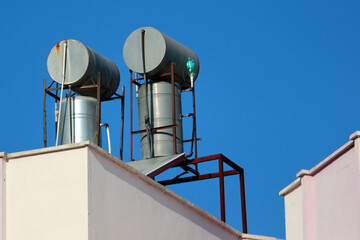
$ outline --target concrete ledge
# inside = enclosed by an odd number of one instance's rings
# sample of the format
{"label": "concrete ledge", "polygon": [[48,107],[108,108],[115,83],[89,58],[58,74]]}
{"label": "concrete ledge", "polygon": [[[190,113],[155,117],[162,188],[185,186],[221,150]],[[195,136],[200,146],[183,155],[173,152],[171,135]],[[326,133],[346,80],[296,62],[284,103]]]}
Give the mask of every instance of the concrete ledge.
{"label": "concrete ledge", "polygon": [[2,158],[6,159],[7,153],[5,152],[0,152],[0,158]]}
{"label": "concrete ledge", "polygon": [[280,240],[280,239],[272,237],[261,236],[257,235],[245,234],[244,233],[242,239],[245,240]]}
{"label": "concrete ledge", "polygon": [[322,161],[310,170],[301,170],[296,176],[300,178],[306,175],[314,176],[316,174],[326,167],[342,155],[354,147],[354,141],[352,140],[345,144],[337,150]]}
{"label": "concrete ledge", "polygon": [[356,131],[356,132],[350,135],[349,140],[354,140],[360,137],[360,131]]}
{"label": "concrete ledge", "polygon": [[302,179],[298,178],[289,185],[285,188],[279,192],[280,197],[281,196],[284,196],[298,188],[301,184],[301,180]]}
{"label": "concrete ledge", "polygon": [[91,144],[89,143],[91,142],[87,141],[85,142],[78,143],[72,144],[62,145],[44,148],[31,150],[20,152],[6,154],[6,155],[4,158],[4,159],[9,160],[18,158],[31,156],[48,153],[57,152],[67,150],[75,149],[85,147]]}
{"label": "concrete ledge", "polygon": [[344,154],[352,148],[353,148],[355,144],[354,141],[358,138],[360,137],[360,131],[357,131],[350,135],[350,141],[349,141],[330,155],[318,164],[311,169],[310,170],[306,170],[304,169],[300,171],[296,174],[297,178],[296,180],[279,192],[279,196],[284,196],[294,190],[299,186],[301,185],[301,178],[304,176],[313,176],[319,172],[330,164],[342,155]]}

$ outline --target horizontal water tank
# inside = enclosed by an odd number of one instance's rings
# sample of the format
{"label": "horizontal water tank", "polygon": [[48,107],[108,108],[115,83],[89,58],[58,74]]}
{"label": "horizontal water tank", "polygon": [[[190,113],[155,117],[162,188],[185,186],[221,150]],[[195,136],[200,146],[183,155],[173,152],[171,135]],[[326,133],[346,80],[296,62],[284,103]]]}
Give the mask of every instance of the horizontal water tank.
{"label": "horizontal water tank", "polygon": [[[61,112],[60,118],[58,124],[60,124],[59,129],[59,145],[89,141],[97,144],[97,138],[96,133],[98,129],[96,114],[97,104],[96,98],[84,96],[78,96],[76,97],[66,98],[61,101]],[[70,108],[71,110],[71,118],[70,115]],[[101,146],[101,140],[99,145]]]}
{"label": "horizontal water tank", "polygon": [[[151,128],[154,128],[166,126],[173,124],[172,111],[172,90],[171,83],[164,81],[154,82],[147,85],[148,91],[149,116],[150,118]],[[160,130],[151,133],[151,140],[153,148],[153,153],[150,154],[149,149],[147,133],[140,134],[142,160],[143,159],[154,157],[166,156],[174,154],[173,143],[173,128],[168,128]],[[176,143],[177,153],[183,153],[183,140],[181,111],[181,96],[179,84],[175,84],[175,117],[177,126],[176,131]],[[146,129],[145,120],[145,114],[147,113],[146,106],[146,97],[145,84],[140,86],[137,99],[138,105],[139,129],[143,130]]]}
{"label": "horizontal water tank", "polygon": [[190,87],[190,79],[187,73],[186,63],[190,59],[195,62],[196,73],[194,77],[194,82],[197,77],[199,70],[199,60],[195,53],[190,49],[173,39],[162,33],[156,29],[151,27],[143,27],[136,30],[130,34],[125,43],[123,49],[123,57],[126,64],[131,70],[142,75],[144,72],[143,68],[142,45],[142,31],[144,31],[144,44],[145,66],[145,71],[150,79],[158,80],[162,74],[171,72],[171,62],[175,63],[175,74],[178,78],[176,80],[180,85],[182,89]]}
{"label": "horizontal water tank", "polygon": [[[101,72],[101,99],[106,99],[112,96],[116,91],[120,82],[120,74],[118,68],[113,62],[76,40],[69,39],[71,40],[64,40],[55,45],[50,52],[47,61],[47,69],[52,79],[61,84],[63,79],[63,71],[65,70],[65,79],[64,84],[66,85],[70,85],[74,91],[82,95],[96,97],[97,93],[96,88],[80,88],[81,86],[88,85],[92,85],[97,82],[98,72]],[[64,68],[64,61],[65,63],[65,69]]]}

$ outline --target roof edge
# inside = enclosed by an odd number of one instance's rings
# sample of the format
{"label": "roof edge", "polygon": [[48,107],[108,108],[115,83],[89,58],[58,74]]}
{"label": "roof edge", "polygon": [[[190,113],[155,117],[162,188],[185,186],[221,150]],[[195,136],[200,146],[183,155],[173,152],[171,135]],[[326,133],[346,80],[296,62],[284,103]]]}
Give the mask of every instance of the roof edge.
{"label": "roof edge", "polygon": [[358,131],[354,132],[354,133],[350,135],[349,140],[354,140],[360,137],[360,131]]}
{"label": "roof edge", "polygon": [[245,240],[280,240],[280,239],[272,237],[264,236],[257,235],[247,234],[243,234],[243,235],[242,239]]}
{"label": "roof edge", "polygon": [[95,151],[106,158],[106,159],[111,161],[115,164],[139,178],[146,183],[152,187],[156,188],[165,194],[179,202],[187,207],[191,208],[195,211],[200,215],[206,218],[232,234],[237,237],[242,238],[242,233],[237,230],[194,204],[186,199],[175,193],[170,190],[152,179],[143,174],[137,170],[106,151],[100,147],[89,141],[85,141],[85,142],[70,144],[56,146],[26,151],[7,154],[5,152],[2,157],[7,160],[11,160],[19,158],[50,153],[70,150],[82,148],[88,148]]}
{"label": "roof edge", "polygon": [[345,144],[330,155],[326,158],[311,169],[309,170],[301,170],[296,176],[300,178],[307,175],[312,176],[313,176],[319,172],[330,164],[342,155],[344,154],[352,148],[354,147],[354,140],[350,140]]}
{"label": "roof edge", "polygon": [[67,150],[76,149],[88,146],[89,144],[90,146],[90,141],[85,141],[85,142],[70,144],[56,146],[44,148],[37,149],[19,152],[13,153],[9,153],[5,155],[4,159],[9,160],[18,158],[22,157],[26,157],[31,156],[42,154],[56,152]]}
{"label": "roof edge", "polygon": [[103,149],[94,144],[90,142],[88,145],[91,149],[99,153],[117,165],[130,172],[137,177],[152,187],[156,188],[162,192],[170,197],[192,209],[196,212],[227,231],[232,233],[234,236],[242,238],[243,233],[242,233],[209,213],[199,207],[193,203],[182,197],[159,183],[148,177],[129,165],[109,153]]}
{"label": "roof edge", "polygon": [[350,140],[319,163],[309,170],[307,170],[303,169],[296,174],[297,179],[290,184],[282,190],[279,193],[280,196],[284,196],[296,189],[297,187],[301,185],[301,178],[305,176],[313,176],[318,173],[325,168],[342,155],[346,153],[348,151],[355,146],[355,140],[360,137],[360,131],[357,131],[352,134],[351,134],[349,138]]}
{"label": "roof edge", "polygon": [[302,179],[298,178],[289,185],[279,192],[279,196],[284,196],[298,188],[300,185],[301,187],[301,180]]}

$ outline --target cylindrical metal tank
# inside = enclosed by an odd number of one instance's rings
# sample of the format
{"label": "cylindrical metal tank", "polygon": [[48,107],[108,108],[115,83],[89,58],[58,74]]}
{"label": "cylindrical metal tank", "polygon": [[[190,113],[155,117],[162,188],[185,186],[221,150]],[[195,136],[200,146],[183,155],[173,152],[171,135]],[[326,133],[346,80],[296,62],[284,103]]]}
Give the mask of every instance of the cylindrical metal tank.
{"label": "cylindrical metal tank", "polygon": [[97,82],[98,76],[98,72],[101,72],[101,99],[105,99],[111,97],[116,91],[120,82],[120,74],[118,68],[113,62],[76,40],[69,39],[71,40],[64,40],[55,45],[50,52],[47,61],[47,69],[52,79],[61,84],[63,79],[63,73],[65,70],[65,78],[64,85],[70,85],[74,91],[82,95],[96,97],[97,93],[96,88],[86,88],[80,89],[79,87],[86,85],[91,85]]}
{"label": "cylindrical metal tank", "polygon": [[[172,92],[171,83],[164,81],[154,82],[147,85],[148,93],[149,114],[151,126],[153,128],[165,126],[173,124],[172,113]],[[165,156],[174,154],[173,143],[173,128],[167,128],[151,133],[151,141],[153,145],[153,157]],[[183,140],[181,111],[181,96],[179,84],[175,84],[175,109],[176,123],[178,126],[176,129],[176,139],[177,153],[183,153]],[[137,99],[138,103],[139,129],[146,129],[145,120],[145,116],[147,112],[146,107],[146,97],[145,84],[140,86]],[[142,159],[151,158],[151,155],[149,149],[147,133],[140,134]]]}
{"label": "cylindrical metal tank", "polygon": [[[96,144],[97,140],[96,133],[98,128],[96,115],[97,101],[94,97],[81,96],[66,98],[61,101],[61,105],[62,104],[59,122],[59,145],[75,143],[86,141],[90,141]],[[71,111],[71,120],[70,117],[70,109]],[[99,145],[101,147],[101,140]]]}
{"label": "cylindrical metal tank", "polygon": [[194,82],[197,77],[199,70],[199,60],[195,53],[190,49],[159,31],[151,27],[143,27],[136,30],[130,34],[125,43],[123,49],[123,57],[126,64],[131,70],[142,75],[144,73],[143,66],[143,56],[142,41],[143,35],[142,31],[144,30],[144,44],[145,66],[145,71],[150,79],[158,80],[161,74],[171,72],[171,62],[175,63],[175,74],[178,78],[176,80],[180,85],[182,89],[190,87],[190,79],[187,73],[186,62],[191,58],[195,63],[196,73],[194,77]]}

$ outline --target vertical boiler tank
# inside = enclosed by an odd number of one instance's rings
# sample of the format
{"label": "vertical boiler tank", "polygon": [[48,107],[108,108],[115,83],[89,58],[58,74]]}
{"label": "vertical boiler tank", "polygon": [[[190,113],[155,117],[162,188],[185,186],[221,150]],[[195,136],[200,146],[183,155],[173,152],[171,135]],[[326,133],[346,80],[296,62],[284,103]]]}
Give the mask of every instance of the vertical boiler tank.
{"label": "vertical boiler tank", "polygon": [[[96,144],[97,142],[97,138],[96,133],[98,128],[96,115],[97,109],[97,102],[96,98],[84,96],[78,96],[76,97],[66,98],[61,101],[62,107],[59,122],[59,145],[89,141]],[[101,139],[98,145],[101,146]]]}
{"label": "vertical boiler tank", "polygon": [[[174,67],[173,70],[175,85],[175,105],[176,141],[176,153],[180,153],[184,152],[183,145],[181,98],[181,90],[189,88],[196,79],[199,71],[199,60],[195,53],[190,49],[156,29],[151,27],[142,27],[132,32],[127,39],[123,48],[123,57],[126,64],[132,71],[144,76],[145,83],[140,86],[137,94],[138,106],[139,126],[140,130],[148,130],[140,135],[142,159],[171,155],[175,153],[173,145],[173,128],[166,128],[150,132],[148,128],[155,128],[173,125],[172,106],[172,94],[171,75],[166,73],[172,72],[172,62]],[[188,73],[187,64],[190,59],[195,65],[194,74],[190,77]]]}
{"label": "vertical boiler tank", "polygon": [[[164,81],[160,81],[147,85],[148,97],[148,103],[150,122],[151,123],[150,127],[154,128],[171,125],[173,124],[172,113],[172,92],[171,83]],[[158,130],[150,134],[150,140],[153,147],[152,149],[152,153],[150,153],[147,133],[140,134],[141,148],[142,159],[150,158],[153,156],[158,157],[172,155],[174,154],[173,145],[173,128],[165,128],[167,129]],[[175,109],[176,123],[178,126],[176,129],[176,143],[177,153],[183,153],[183,138],[181,114],[181,93],[179,84],[175,84]],[[146,129],[145,119],[146,109],[146,95],[145,84],[140,86],[137,99],[138,103],[139,129]]]}

